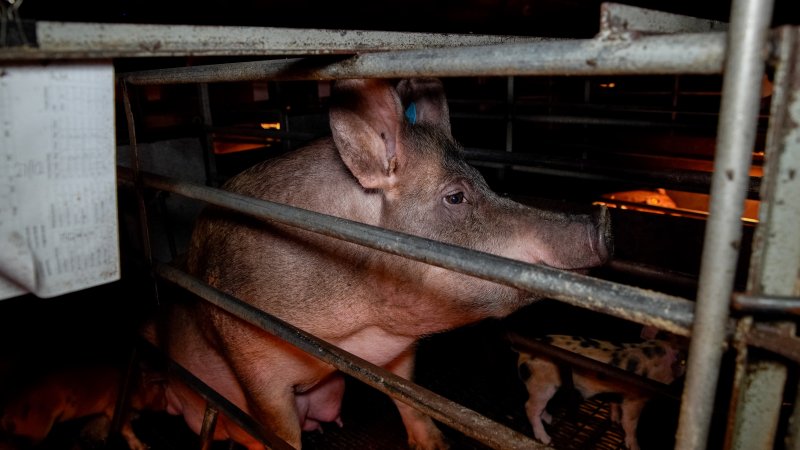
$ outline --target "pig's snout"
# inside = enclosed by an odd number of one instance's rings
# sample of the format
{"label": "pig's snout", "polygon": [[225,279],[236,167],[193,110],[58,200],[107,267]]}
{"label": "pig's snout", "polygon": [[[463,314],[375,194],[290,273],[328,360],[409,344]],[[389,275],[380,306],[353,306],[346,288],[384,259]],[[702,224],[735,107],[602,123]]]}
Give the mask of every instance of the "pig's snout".
{"label": "pig's snout", "polygon": [[611,256],[613,249],[610,214],[607,208],[603,206],[589,214],[584,214],[576,216],[562,215],[552,220],[542,221],[538,224],[531,244],[527,245],[522,259],[534,263],[566,270],[580,271],[599,266],[607,262]]}

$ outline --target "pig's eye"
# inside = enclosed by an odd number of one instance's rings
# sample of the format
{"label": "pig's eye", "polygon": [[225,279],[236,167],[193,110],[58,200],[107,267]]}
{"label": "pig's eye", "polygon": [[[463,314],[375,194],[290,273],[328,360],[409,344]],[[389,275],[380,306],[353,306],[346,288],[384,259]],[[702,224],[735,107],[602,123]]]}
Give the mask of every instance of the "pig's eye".
{"label": "pig's eye", "polygon": [[463,192],[458,192],[456,193],[447,195],[444,199],[448,204],[457,205],[455,204],[460,204],[464,202],[464,196]]}

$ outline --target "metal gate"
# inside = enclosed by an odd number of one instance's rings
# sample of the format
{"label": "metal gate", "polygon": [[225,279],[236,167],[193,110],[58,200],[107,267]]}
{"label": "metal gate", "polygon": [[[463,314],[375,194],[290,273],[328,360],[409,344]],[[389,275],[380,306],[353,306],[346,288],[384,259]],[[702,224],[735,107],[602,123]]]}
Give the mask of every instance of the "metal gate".
{"label": "metal gate", "polygon": [[[770,30],[771,1],[734,0],[729,25],[610,4],[604,5],[599,36],[577,40],[368,32],[340,32],[226,27],[37,23],[36,47],[9,47],[0,54],[0,60],[23,64],[52,59],[76,60],[165,56],[269,56],[267,60],[181,67],[117,74],[121,90],[130,144],[132,168],[119,168],[119,183],[136,189],[144,251],[154,277],[181,287],[317,357],[370,386],[407,403],[443,423],[493,448],[547,448],[527,436],[347,353],[215,289],[152,256],[146,198],[150,191],[162,191],[311,231],[518,288],[542,293],[561,302],[691,338],[686,382],[681,403],[675,448],[706,448],[723,354],[729,343],[737,352],[729,412],[726,448],[772,448],[777,440],[786,438],[786,448],[797,448],[797,420],[789,420],[785,435],[777,436],[785,387],[797,381],[788,375],[800,358],[792,315],[798,304],[798,274],[800,270],[800,178],[800,40],[800,29],[788,26]],[[207,131],[212,127],[207,83],[264,80],[333,80],[347,78],[452,77],[605,76],[723,74],[723,81],[713,174],[701,180],[673,179],[673,183],[692,182],[710,186],[710,207],[705,231],[696,302],[665,293],[508,260],[482,253],[273,203],[246,198],[214,188],[213,158],[206,157],[207,185],[140,171],[137,119],[129,95],[147,85],[196,84],[202,103]],[[766,66],[774,71],[774,89],[760,190],[761,204],[745,292],[735,292],[734,283],[742,236],[741,219],[745,198],[753,186],[749,175],[756,130],[760,85]],[[207,448],[218,410],[274,448],[287,447],[265,427],[256,423],[181,367],[172,367],[208,400],[202,447]],[[505,164],[525,164],[512,153],[493,157]],[[751,358],[752,349],[768,350]],[[210,136],[202,137],[209,152]],[[472,159],[487,158],[476,151]]]}

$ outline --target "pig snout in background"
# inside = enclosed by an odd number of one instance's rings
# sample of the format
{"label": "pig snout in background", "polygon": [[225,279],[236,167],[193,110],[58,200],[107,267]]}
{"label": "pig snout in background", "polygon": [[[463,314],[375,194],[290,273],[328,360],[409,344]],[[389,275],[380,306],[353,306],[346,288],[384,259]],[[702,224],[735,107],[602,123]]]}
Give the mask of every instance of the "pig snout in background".
{"label": "pig snout in background", "polygon": [[[64,422],[95,416],[93,420],[87,422],[81,434],[83,438],[105,441],[108,435],[118,396],[122,373],[118,367],[111,365],[83,365],[58,369],[24,385],[10,393],[0,407],[0,444],[0,448],[27,448],[45,440],[56,425]],[[121,434],[131,450],[144,450],[148,448],[134,433],[131,422],[140,411],[148,410],[157,411],[166,408],[164,374],[143,368],[135,375],[129,398],[128,414],[122,418]]]}
{"label": "pig snout in background", "polygon": [[[600,376],[592,370],[575,367],[567,369],[564,364],[550,357],[525,348],[512,345],[518,354],[518,370],[528,392],[528,399],[525,404],[525,410],[536,438],[546,444],[550,444],[552,440],[543,423],[551,423],[553,417],[545,408],[563,384],[570,384],[563,376],[571,376],[571,383],[584,400],[602,394],[612,394],[621,396],[621,402],[610,403],[611,419],[622,426],[626,447],[632,450],[638,450],[637,427],[642,410],[651,397],[641,389],[605,375]],[[685,369],[684,349],[677,347],[678,339],[649,338],[637,343],[615,343],[583,337],[549,335],[538,339],[543,342],[637,374],[668,385],[684,375]]]}
{"label": "pig snout in background", "polygon": [[[477,170],[466,163],[451,133],[448,108],[441,83],[434,79],[410,79],[394,84],[386,80],[341,80],[334,85],[330,107],[331,138],[323,139],[281,157],[255,165],[228,181],[223,188],[243,195],[273,201],[528,262],[581,271],[602,264],[612,252],[608,213],[572,214],[528,207],[494,194]],[[276,223],[261,221],[209,207],[196,222],[187,258],[188,271],[208,283],[341,348],[408,379],[414,371],[415,343],[421,337],[492,317],[503,317],[536,299],[534,294]],[[175,306],[164,322],[162,344],[171,357],[296,448],[301,447],[301,431],[319,428],[319,422],[340,422],[339,411],[344,386],[334,368],[213,306],[202,303]],[[398,406],[412,448],[433,449],[446,448],[444,437],[430,418],[399,401]],[[176,386],[170,393],[173,412],[181,414],[195,432],[202,417],[189,392]],[[230,437],[250,448],[259,448],[246,438]]]}

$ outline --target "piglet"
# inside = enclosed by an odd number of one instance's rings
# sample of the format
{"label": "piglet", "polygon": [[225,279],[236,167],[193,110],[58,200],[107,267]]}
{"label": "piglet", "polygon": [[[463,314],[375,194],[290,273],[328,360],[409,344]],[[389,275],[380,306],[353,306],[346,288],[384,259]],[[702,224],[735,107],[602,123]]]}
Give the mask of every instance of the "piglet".
{"label": "piglet", "polygon": [[[636,343],[615,343],[587,338],[561,335],[548,335],[538,340],[665,384],[670,384],[684,373],[682,353],[671,340],[649,339]],[[537,439],[550,445],[551,439],[542,422],[551,423],[552,417],[545,409],[549,401],[566,380],[562,379],[563,364],[549,356],[515,346],[515,350],[518,354],[518,366],[519,374],[527,389],[529,397],[525,405],[526,413]],[[650,396],[641,389],[609,376],[603,376],[594,371],[574,366],[571,371],[573,385],[583,398],[587,399],[600,394],[617,394],[621,396],[621,404],[611,403],[611,417],[614,422],[621,423],[625,436],[625,446],[631,450],[639,450],[636,433],[639,417]],[[512,333],[511,342],[516,341]]]}
{"label": "piglet", "polygon": [[[99,365],[67,368],[52,372],[17,392],[0,409],[0,431],[4,438],[16,442],[27,441],[35,445],[47,437],[54,425],[69,420],[98,415],[100,420],[91,421],[89,425],[95,427],[100,426],[104,430],[91,430],[102,439],[106,438],[116,405],[122,373],[120,369],[111,365]],[[147,371],[140,374],[130,393],[129,413],[123,419],[121,433],[131,450],[144,450],[149,447],[141,442],[132,430],[131,420],[136,413],[142,410],[163,410],[166,406],[164,392],[164,379],[162,375]]]}

